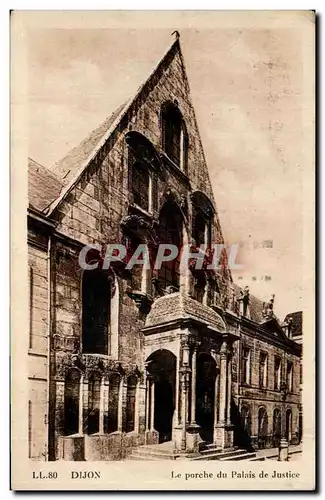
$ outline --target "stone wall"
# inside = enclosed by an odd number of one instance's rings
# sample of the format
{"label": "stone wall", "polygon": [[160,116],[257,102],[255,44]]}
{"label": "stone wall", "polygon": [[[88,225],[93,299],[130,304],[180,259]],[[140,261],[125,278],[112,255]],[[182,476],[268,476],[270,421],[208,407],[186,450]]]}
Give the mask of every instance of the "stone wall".
{"label": "stone wall", "polygon": [[48,407],[47,403],[48,395],[47,385],[48,375],[48,263],[46,246],[44,249],[29,245],[28,249],[29,285],[29,312],[30,316],[29,320],[28,337],[28,366],[29,388],[28,418],[29,438],[29,457],[38,460],[43,460],[47,459],[48,443],[47,433],[48,419]]}

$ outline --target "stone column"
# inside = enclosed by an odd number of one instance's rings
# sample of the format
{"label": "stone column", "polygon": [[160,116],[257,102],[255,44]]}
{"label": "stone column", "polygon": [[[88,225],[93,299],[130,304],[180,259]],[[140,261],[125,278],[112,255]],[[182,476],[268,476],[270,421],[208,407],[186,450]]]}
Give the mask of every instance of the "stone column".
{"label": "stone column", "polygon": [[186,452],[186,433],[187,429],[188,411],[188,400],[189,378],[189,369],[187,366],[183,366],[180,371],[181,375],[182,395],[182,423],[181,446],[181,450]]}
{"label": "stone column", "polygon": [[154,416],[155,398],[155,384],[153,379],[151,380],[150,389],[150,430],[154,430]]}
{"label": "stone column", "polygon": [[193,352],[192,355],[192,363],[191,384],[191,424],[196,424],[196,372],[197,350],[197,346],[194,346]]}
{"label": "stone column", "polygon": [[232,369],[231,356],[229,355],[227,360],[228,364],[227,370],[228,374],[227,385],[227,402],[226,419],[227,425],[231,425],[231,401],[232,381]]}
{"label": "stone column", "polygon": [[104,434],[104,410],[105,404],[104,395],[105,389],[104,382],[105,384],[104,377],[101,378],[100,392],[99,411],[99,434]]}
{"label": "stone column", "polygon": [[83,422],[83,433],[86,434],[88,433],[88,427],[89,409],[88,405],[89,395],[89,383],[88,378],[84,378],[83,383],[83,409],[84,413]]}
{"label": "stone column", "polygon": [[215,382],[215,394],[214,413],[214,426],[215,428],[218,422],[218,416],[219,398],[219,394],[220,388],[219,390],[220,381],[220,377],[218,372],[217,371]]}
{"label": "stone column", "polygon": [[120,378],[119,394],[118,401],[118,410],[117,427],[117,431],[122,432],[123,420],[123,396],[124,382],[124,378],[122,375]]}
{"label": "stone column", "polygon": [[140,428],[139,430],[140,424],[139,426],[140,420],[140,378],[138,378],[136,387],[135,396],[135,412],[134,431],[138,433],[139,433]]}
{"label": "stone column", "polygon": [[150,407],[150,379],[148,375],[147,374],[146,381],[146,394],[145,405],[146,403],[145,412],[145,430],[148,431],[149,429],[149,425]]}
{"label": "stone column", "polygon": [[188,405],[189,375],[190,371],[189,364],[189,345],[187,339],[182,342],[182,366],[180,370],[180,374],[182,383],[182,427],[181,448],[182,452],[186,450],[186,435],[188,419]]}
{"label": "stone column", "polygon": [[79,416],[78,425],[78,432],[81,436],[83,433],[83,403],[84,399],[83,388],[84,377],[85,376],[81,375],[79,383],[79,413],[78,418]]}
{"label": "stone column", "polygon": [[220,381],[219,404],[219,423],[225,423],[226,417],[226,406],[227,384],[227,344],[225,340],[222,344],[220,352]]}
{"label": "stone column", "polygon": [[[107,422],[108,417],[109,405],[109,393],[110,387],[109,382],[109,378],[104,378],[104,387],[103,402],[104,400],[103,407],[103,431],[105,434],[105,418]],[[106,433],[107,431],[107,425],[106,427]]]}
{"label": "stone column", "polygon": [[180,412],[179,403],[179,390],[180,380],[179,376],[180,364],[180,359],[178,355],[177,357],[176,366],[175,395],[175,410],[174,425],[178,426],[180,421],[179,416],[179,410]]}
{"label": "stone column", "polygon": [[[228,386],[227,381],[227,343],[225,340],[222,344],[220,351],[220,364],[219,387],[219,414],[218,423],[215,419],[214,428],[214,442],[218,447],[223,448],[226,446],[227,439],[226,432],[226,420],[227,398],[227,390]],[[217,408],[215,408],[215,417],[217,412]],[[217,386],[216,388],[216,395],[217,393]],[[216,381],[217,384],[217,378]]]}

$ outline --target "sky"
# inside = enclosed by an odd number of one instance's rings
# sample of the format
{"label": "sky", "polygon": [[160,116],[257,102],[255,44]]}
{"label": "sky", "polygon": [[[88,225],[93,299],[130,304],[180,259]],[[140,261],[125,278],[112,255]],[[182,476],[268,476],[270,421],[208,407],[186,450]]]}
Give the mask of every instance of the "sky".
{"label": "sky", "polygon": [[[266,301],[275,293],[275,314],[282,320],[287,313],[303,309],[302,286],[303,240],[302,165],[304,140],[302,80],[304,68],[302,56],[302,40],[299,29],[270,26],[255,28],[238,25],[204,29],[193,27],[180,29],[180,40],[201,137],[211,179],[218,213],[226,242],[240,244],[238,260],[244,268],[233,272],[233,279],[241,286],[249,285],[251,292]],[[95,128],[122,103],[133,95],[155,66],[173,40],[174,24],[165,28],[127,29],[59,29],[30,29],[28,39],[29,156],[48,167],[63,156]]]}

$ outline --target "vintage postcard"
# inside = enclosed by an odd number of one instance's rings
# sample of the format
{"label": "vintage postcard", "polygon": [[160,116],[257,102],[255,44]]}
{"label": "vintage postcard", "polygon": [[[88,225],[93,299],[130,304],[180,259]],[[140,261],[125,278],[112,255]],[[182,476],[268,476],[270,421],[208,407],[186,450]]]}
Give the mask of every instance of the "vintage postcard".
{"label": "vintage postcard", "polygon": [[11,81],[12,363],[11,412],[12,490],[313,490],[315,486],[315,275],[314,271],[315,213],[314,107],[315,93],[315,13],[311,11],[28,11],[11,12]]}

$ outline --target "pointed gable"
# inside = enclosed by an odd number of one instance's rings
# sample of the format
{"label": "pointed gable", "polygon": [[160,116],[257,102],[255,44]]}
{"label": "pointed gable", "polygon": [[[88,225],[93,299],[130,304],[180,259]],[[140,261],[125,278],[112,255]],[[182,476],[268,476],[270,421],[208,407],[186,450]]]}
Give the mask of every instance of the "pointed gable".
{"label": "pointed gable", "polygon": [[[57,207],[81,178],[83,174],[94,161],[97,165],[109,151],[120,133],[133,128],[143,133],[152,141],[157,148],[161,148],[160,125],[161,125],[160,108],[164,101],[176,102],[182,114],[186,119],[186,125],[189,135],[188,162],[188,175],[193,190],[203,191],[214,205],[213,193],[194,111],[191,101],[188,81],[178,35],[163,57],[132,99],[120,107],[85,139],[80,145],[73,149],[61,160],[55,164],[51,169],[61,180],[64,185],[61,195],[52,205],[49,210],[49,215]],[[156,106],[155,113],[157,118],[155,125],[149,122],[153,120],[145,106],[148,101],[152,107]],[[218,221],[218,230],[221,235],[221,229]]]}
{"label": "pointed gable", "polygon": [[62,159],[58,161],[51,167],[51,171],[62,180],[63,185],[65,186],[69,184],[69,182],[73,181],[81,165],[83,165],[97,148],[100,142],[122,110],[127,105],[124,103],[116,109],[109,117],[87,136],[82,142],[67,153]]}

